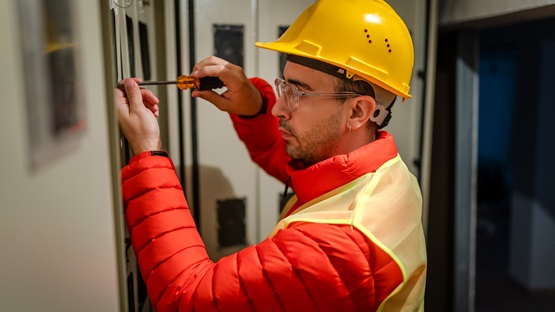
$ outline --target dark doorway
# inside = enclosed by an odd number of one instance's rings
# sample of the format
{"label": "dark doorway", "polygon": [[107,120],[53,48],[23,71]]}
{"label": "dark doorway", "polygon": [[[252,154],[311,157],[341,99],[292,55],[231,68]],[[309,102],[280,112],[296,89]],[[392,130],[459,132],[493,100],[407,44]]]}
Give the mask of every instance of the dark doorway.
{"label": "dark doorway", "polygon": [[[518,254],[526,254],[520,259],[533,257],[527,246],[533,244],[534,238],[526,236],[535,225],[532,219],[523,218],[514,211],[530,210],[522,206],[521,202],[514,199],[522,194],[536,203],[538,192],[537,186],[538,181],[538,151],[547,149],[538,137],[540,133],[555,130],[538,121],[541,117],[542,87],[542,72],[545,66],[545,51],[541,49],[545,42],[555,38],[555,18],[484,30],[480,33],[478,160],[476,260],[476,311],[554,311],[555,297],[549,288],[543,289],[531,287],[533,277],[523,277],[517,272],[532,264],[519,260]],[[551,183],[551,190],[555,185],[553,178],[541,182]],[[544,203],[547,209],[553,211],[548,201]],[[531,216],[530,211],[523,216]]]}

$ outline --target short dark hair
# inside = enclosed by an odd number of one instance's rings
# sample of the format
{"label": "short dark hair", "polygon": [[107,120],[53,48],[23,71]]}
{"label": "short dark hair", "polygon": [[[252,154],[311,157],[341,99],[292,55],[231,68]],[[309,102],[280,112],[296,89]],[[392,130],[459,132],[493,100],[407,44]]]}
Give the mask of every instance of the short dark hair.
{"label": "short dark hair", "polygon": [[367,82],[363,80],[356,80],[356,81],[344,79],[338,79],[338,83],[337,83],[335,88],[337,92],[352,92],[364,95],[369,95],[375,99],[375,92],[372,86]]}

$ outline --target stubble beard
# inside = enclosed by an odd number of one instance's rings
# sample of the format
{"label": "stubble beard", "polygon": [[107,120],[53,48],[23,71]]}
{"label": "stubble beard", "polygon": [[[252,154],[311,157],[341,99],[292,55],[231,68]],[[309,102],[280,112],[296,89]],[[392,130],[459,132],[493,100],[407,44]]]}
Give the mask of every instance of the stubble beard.
{"label": "stubble beard", "polygon": [[291,144],[291,142],[286,142],[286,152],[289,157],[302,163],[306,166],[310,166],[335,155],[334,152],[341,137],[340,119],[341,115],[339,109],[335,114],[331,115],[328,119],[316,124],[313,128],[306,131],[304,135],[299,136],[297,132],[284,123],[280,123],[280,127],[286,129],[293,137],[297,144],[295,145]]}

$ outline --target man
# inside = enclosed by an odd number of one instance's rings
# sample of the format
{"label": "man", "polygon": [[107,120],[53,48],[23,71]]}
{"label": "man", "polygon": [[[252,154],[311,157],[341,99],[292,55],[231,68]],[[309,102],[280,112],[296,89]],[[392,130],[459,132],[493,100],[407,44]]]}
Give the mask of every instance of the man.
{"label": "man", "polygon": [[260,78],[247,79],[241,68],[215,57],[208,58],[195,65],[192,76],[217,76],[225,83],[227,91],[220,95],[211,91],[194,91],[192,95],[206,99],[230,115],[237,133],[248,149],[253,160],[269,173],[290,186],[295,192],[271,235],[262,242],[214,262],[209,259],[191,216],[171,160],[160,149],[158,127],[154,115],[158,113],[157,101],[151,93],[140,89],[133,79],[125,79],[126,94],[116,89],[120,125],[135,155],[122,171],[122,184],[127,221],[133,244],[151,301],[157,311],[422,311],[426,269],[426,255],[421,220],[421,195],[416,181],[399,157],[392,136],[381,129],[389,120],[391,106],[397,95],[407,99],[413,63],[413,50],[410,36],[404,24],[391,7],[381,0],[320,0],[306,10],[278,41],[256,45],[287,54],[288,61],[284,69],[284,79],[276,79],[277,100],[270,85]]}

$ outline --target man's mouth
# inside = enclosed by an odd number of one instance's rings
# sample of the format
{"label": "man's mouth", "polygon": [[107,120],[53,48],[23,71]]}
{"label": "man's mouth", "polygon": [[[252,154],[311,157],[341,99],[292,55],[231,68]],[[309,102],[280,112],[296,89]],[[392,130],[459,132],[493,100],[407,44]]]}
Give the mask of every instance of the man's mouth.
{"label": "man's mouth", "polygon": [[291,132],[287,126],[283,123],[280,123],[279,126],[278,130],[281,132],[282,132],[282,136],[285,140],[286,139],[294,136],[292,134]]}

